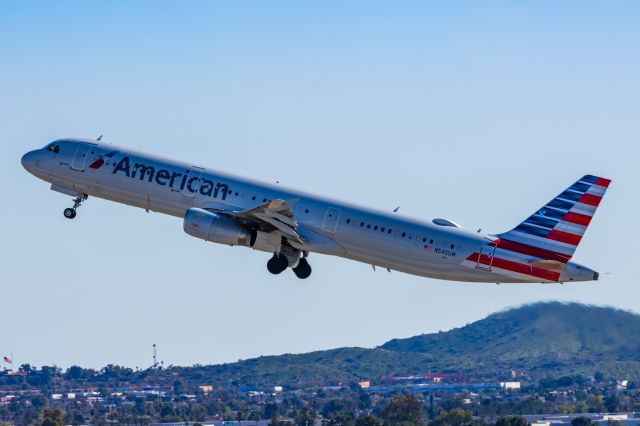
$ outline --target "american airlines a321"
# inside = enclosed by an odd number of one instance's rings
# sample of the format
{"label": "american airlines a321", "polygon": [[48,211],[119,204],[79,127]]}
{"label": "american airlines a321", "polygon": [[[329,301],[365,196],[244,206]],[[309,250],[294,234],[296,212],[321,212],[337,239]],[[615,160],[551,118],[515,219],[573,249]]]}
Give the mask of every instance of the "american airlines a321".
{"label": "american airlines a321", "polygon": [[0,213],[0,426],[640,426],[640,288],[634,246],[639,241],[640,181],[640,54],[640,2],[479,1],[239,1],[235,0],[61,1],[0,1],[0,178],[4,205]]}
{"label": "american airlines a321", "polygon": [[79,207],[93,196],[182,219],[184,232],[193,237],[214,243],[245,247],[272,255],[266,263],[269,273],[280,274],[290,268],[299,279],[308,278],[312,272],[313,255],[339,256],[388,270],[444,280],[493,283],[560,283],[598,280],[599,272],[571,260],[611,182],[604,177],[587,174],[579,178],[558,195],[510,230],[493,234],[470,231],[445,218],[421,221],[406,218],[396,212],[383,212],[284,187],[278,184],[269,184],[210,169],[204,165],[183,163],[90,139],[60,139],[25,154],[20,162],[28,172],[50,184],[50,189],[73,198],[73,205],[63,211],[67,219],[75,218]]}

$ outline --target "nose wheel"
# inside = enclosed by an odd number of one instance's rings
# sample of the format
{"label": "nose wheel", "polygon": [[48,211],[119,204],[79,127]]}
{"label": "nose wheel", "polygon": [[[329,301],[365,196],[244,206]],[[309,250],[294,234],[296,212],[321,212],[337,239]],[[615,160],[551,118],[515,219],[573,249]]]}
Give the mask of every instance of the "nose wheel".
{"label": "nose wheel", "polygon": [[82,197],[78,196],[73,200],[74,204],[72,208],[67,208],[63,211],[64,217],[68,219],[72,219],[75,218],[77,213],[76,210],[81,206],[82,202],[88,198],[86,194]]}
{"label": "nose wheel", "polygon": [[76,210],[73,208],[66,208],[63,213],[66,219],[72,219],[76,217]]}

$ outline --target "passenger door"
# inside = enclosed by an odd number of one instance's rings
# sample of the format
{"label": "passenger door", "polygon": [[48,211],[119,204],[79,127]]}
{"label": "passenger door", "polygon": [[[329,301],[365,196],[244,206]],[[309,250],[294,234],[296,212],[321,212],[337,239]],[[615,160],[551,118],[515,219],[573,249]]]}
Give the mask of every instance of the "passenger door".
{"label": "passenger door", "polygon": [[73,158],[71,163],[70,168],[77,171],[85,171],[86,162],[89,156],[89,152],[91,148],[91,145],[83,143],[80,143],[77,147]]}
{"label": "passenger door", "polygon": [[496,248],[496,246],[491,243],[486,243],[481,246],[477,262],[476,268],[483,270],[490,271],[492,270],[492,266],[494,255]]}
{"label": "passenger door", "polygon": [[337,208],[331,207],[327,209],[324,220],[322,228],[325,232],[335,233],[340,215],[341,215],[341,210]]}

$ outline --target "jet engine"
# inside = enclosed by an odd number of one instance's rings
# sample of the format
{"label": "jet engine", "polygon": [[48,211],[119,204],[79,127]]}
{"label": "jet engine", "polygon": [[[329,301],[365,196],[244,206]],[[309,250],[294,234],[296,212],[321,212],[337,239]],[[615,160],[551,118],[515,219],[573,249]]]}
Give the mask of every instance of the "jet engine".
{"label": "jet engine", "polygon": [[200,208],[190,208],[185,215],[183,224],[183,228],[186,233],[197,238],[212,242],[229,245],[240,245],[250,247],[255,243],[256,232],[247,228],[236,222],[232,219]]}

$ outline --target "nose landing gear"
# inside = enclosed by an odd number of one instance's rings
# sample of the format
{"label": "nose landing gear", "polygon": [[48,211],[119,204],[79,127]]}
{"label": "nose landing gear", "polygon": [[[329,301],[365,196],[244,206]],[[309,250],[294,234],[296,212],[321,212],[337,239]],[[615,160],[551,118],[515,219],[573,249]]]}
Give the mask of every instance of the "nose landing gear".
{"label": "nose landing gear", "polygon": [[88,198],[87,194],[83,194],[83,196],[78,196],[73,200],[74,204],[72,208],[66,208],[63,213],[66,219],[72,219],[76,217],[76,210],[81,206],[82,202]]}

